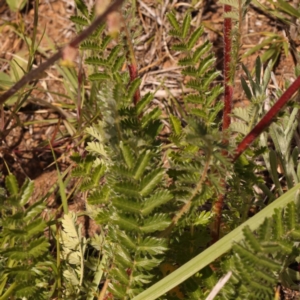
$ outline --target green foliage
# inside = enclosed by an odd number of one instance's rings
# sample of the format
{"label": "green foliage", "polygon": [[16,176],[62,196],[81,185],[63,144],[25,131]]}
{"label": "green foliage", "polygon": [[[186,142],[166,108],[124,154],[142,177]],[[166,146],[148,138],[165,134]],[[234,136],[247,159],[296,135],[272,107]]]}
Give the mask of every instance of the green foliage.
{"label": "green foliage", "polygon": [[[110,281],[109,290],[117,299],[130,299],[137,295],[158,276],[162,275],[157,268],[164,259],[168,238],[171,248],[164,263],[181,265],[205,249],[211,237],[206,229],[213,217],[213,212],[199,209],[212,202],[225,190],[221,182],[232,171],[230,161],[222,155],[222,151],[231,152],[230,147],[222,143],[223,137],[219,130],[220,120],[218,115],[224,105],[217,99],[223,91],[222,87],[214,82],[220,74],[214,67],[215,58],[211,53],[211,46],[210,42],[198,43],[204,28],[191,28],[191,17],[187,13],[181,25],[172,13],[167,17],[173,27],[170,34],[180,42],[174,46],[174,50],[184,52],[184,56],[179,62],[183,67],[182,74],[190,77],[187,86],[194,91],[184,96],[184,115],[170,114],[168,118],[172,132],[168,141],[163,145],[159,135],[163,127],[160,120],[161,110],[150,105],[154,95],[146,94],[134,107],[132,99],[140,83],[139,79],[131,81],[126,73],[121,71],[120,67],[125,61],[126,46],[121,43],[111,48],[111,52],[106,50],[111,40],[102,33],[98,36],[100,42],[87,41],[82,49],[94,53],[98,44],[97,57],[93,54],[84,61],[92,66],[90,79],[94,88],[98,106],[102,112],[101,119],[86,130],[88,137],[87,146],[88,156],[83,160],[73,157],[78,164],[72,175],[83,178],[81,189],[88,192],[88,201],[92,216],[103,228],[107,228],[103,254],[107,258],[106,263],[107,277]],[[201,279],[192,278],[183,285],[183,291],[193,297],[203,295]],[[169,145],[176,145],[176,149],[172,150]],[[165,154],[163,147],[170,148]],[[195,292],[190,292],[192,285]]]}
{"label": "green foliage", "polygon": [[27,2],[26,0],[6,0],[7,3],[10,9],[15,12],[20,11],[24,8]]}
{"label": "green foliage", "polygon": [[63,299],[94,299],[93,296],[97,291],[101,279],[103,274],[103,265],[106,257],[99,258],[99,253],[101,253],[103,245],[103,238],[102,234],[95,234],[92,239],[88,240],[82,235],[82,224],[77,225],[77,216],[73,213],[68,213],[62,219],[62,229],[60,232],[60,241],[61,249],[60,249],[62,273],[64,287],[63,292]]}
{"label": "green foliage", "polygon": [[[44,206],[40,200],[33,204],[29,202],[34,185],[28,180],[20,190],[16,180],[11,174],[6,177],[6,192],[1,189],[0,272],[0,296],[33,299],[91,299],[111,296],[115,299],[141,299],[145,289],[161,278],[183,266],[184,284],[181,275],[167,283],[173,288],[165,299],[205,299],[223,273],[233,274],[217,299],[271,299],[274,295],[274,286],[279,282],[288,287],[295,288],[294,279],[299,275],[288,266],[299,259],[299,195],[294,196],[296,201],[282,209],[277,207],[272,218],[257,218],[261,226],[251,223],[248,214],[251,207],[261,210],[279,194],[284,194],[284,186],[291,190],[300,179],[299,150],[292,142],[298,123],[298,105],[292,105],[261,137],[259,142],[255,143],[233,164],[230,158],[237,141],[246,136],[265,113],[266,94],[271,76],[272,61],[263,71],[262,59],[257,58],[253,78],[249,70],[243,66],[246,77],[240,80],[250,104],[247,108],[234,108],[232,116],[230,132],[238,135],[228,139],[228,132],[220,132],[223,87],[215,81],[222,75],[215,67],[215,58],[210,41],[202,42],[203,26],[194,28],[191,14],[187,12],[182,21],[178,21],[174,13],[166,14],[171,27],[170,35],[176,42],[172,50],[180,52],[182,73],[187,79],[186,87],[190,89],[178,102],[179,111],[170,106],[163,111],[152,102],[155,96],[151,92],[137,99],[141,78],[131,78],[124,66],[133,66],[132,45],[139,31],[136,27],[134,3],[131,8],[123,7],[127,37],[122,31],[117,42],[105,33],[105,25],[101,25],[80,47],[85,73],[82,86],[90,85],[88,93],[73,80],[69,89],[70,94],[80,93],[85,104],[84,117],[85,152],[72,156],[76,166],[71,174],[78,179],[78,187],[86,197],[86,214],[100,225],[100,233],[88,238],[84,236],[79,214],[65,212],[59,221],[46,223],[41,216]],[[235,26],[232,32],[232,75],[239,61],[240,35],[238,28],[250,1],[221,0],[233,10],[223,16],[232,20]],[[212,208],[216,200],[226,194],[226,204],[223,208],[223,234],[230,233],[219,241],[220,248],[207,246],[211,243],[210,225],[215,216]],[[82,0],[75,0],[78,12],[71,20],[80,32],[95,19],[95,8],[90,11]],[[269,170],[275,187],[274,194],[262,180],[260,172]],[[282,1],[277,2],[283,12],[299,17],[297,11]],[[51,250],[44,233],[48,225],[47,235],[57,244]],[[257,165],[256,159],[262,155],[267,167]],[[285,183],[279,178],[278,167],[282,167]],[[190,266],[197,257],[202,267]],[[274,150],[266,151],[270,139],[274,145]],[[207,265],[214,262],[218,270],[214,272]],[[64,74],[73,74],[66,67]],[[288,193],[289,203],[294,194]],[[155,295],[163,295],[167,288]],[[203,253],[204,261],[199,259]],[[226,253],[220,260],[215,260]]]}
{"label": "green foliage", "polygon": [[[179,63],[184,66],[183,74],[192,77],[187,86],[195,91],[185,96],[184,103],[185,116],[169,115],[170,123],[173,130],[169,143],[175,143],[178,149],[168,151],[167,161],[170,166],[166,169],[163,157],[165,156],[159,136],[163,126],[160,120],[161,110],[151,107],[152,94],[146,94],[134,107],[132,98],[140,83],[140,79],[129,81],[128,77],[117,68],[112,68],[115,58],[122,57],[126,48],[121,44],[112,49],[112,53],[105,53],[104,49],[99,49],[103,56],[87,58],[85,62],[101,68],[101,74],[105,74],[106,84],[102,84],[104,77],[93,77],[93,83],[99,87],[97,100],[102,112],[101,121],[86,130],[89,137],[86,150],[90,153],[83,161],[76,160],[78,165],[72,174],[84,178],[80,188],[88,193],[88,204],[93,207],[93,217],[102,227],[107,226],[107,235],[104,247],[107,258],[107,277],[110,281],[109,291],[118,299],[130,299],[140,293],[159,273],[155,268],[159,266],[167,249],[167,238],[171,241],[172,249],[168,254],[169,263],[182,264],[205,248],[209,240],[209,233],[204,229],[209,224],[213,214],[209,211],[201,212],[198,208],[211,200],[224,190],[220,183],[231,165],[220,153],[226,148],[222,143],[222,137],[218,130],[219,124],[218,114],[222,108],[222,103],[216,100],[222,92],[222,87],[212,83],[221,74],[214,70],[214,57],[210,54],[211,46],[208,42],[198,46],[198,41],[203,32],[203,27],[192,30],[190,14],[186,15],[181,26],[171,13],[168,17],[174,28],[174,36],[181,42],[173,49],[185,51],[185,57]],[[186,247],[187,241],[193,241],[190,248]],[[186,287],[197,283],[192,279]],[[170,230],[174,225],[178,225],[175,231]],[[99,38],[105,40],[105,34]]]}
{"label": "green foliage", "polygon": [[0,269],[1,278],[0,285],[0,295],[10,295],[19,299],[23,297],[30,299],[49,299],[52,295],[55,287],[56,277],[58,275],[56,265],[49,252],[49,243],[44,235],[47,225],[41,215],[46,206],[40,201],[28,204],[33,191],[33,182],[28,180],[24,184],[20,189],[15,177],[11,174],[6,177],[6,187],[8,194],[2,191],[1,196],[1,204],[0,209],[1,213],[0,232],[0,256],[1,260]]}
{"label": "green foliage", "polygon": [[[107,148],[111,160],[106,167],[100,162],[97,166],[97,159],[94,160],[94,166],[89,171],[89,158],[81,163],[74,172],[81,175],[85,171],[84,176],[89,178],[88,182],[93,182],[90,186],[88,200],[89,205],[98,205],[96,219],[99,224],[108,228],[104,249],[108,258],[108,276],[111,280],[110,290],[117,298],[130,299],[142,290],[141,283],[145,284],[149,282],[152,277],[150,271],[161,263],[160,255],[167,250],[166,240],[155,237],[157,232],[165,229],[171,223],[168,214],[159,212],[161,207],[173,198],[171,193],[166,188],[164,169],[157,167],[158,157],[157,150],[153,151],[149,150],[145,141],[140,138],[141,147],[137,143],[133,149],[128,146],[131,139],[135,140],[139,133],[139,129],[135,133],[121,132],[127,139],[121,139],[119,149]],[[104,144],[110,145],[110,140],[102,137]],[[102,182],[101,187],[98,182]],[[122,125],[121,129],[126,128]]]}
{"label": "green foliage", "polygon": [[[208,225],[212,212],[202,212],[199,208],[216,199],[218,194],[224,191],[220,179],[225,177],[230,168],[230,162],[221,154],[223,150],[230,151],[222,142],[223,138],[219,131],[220,121],[218,114],[223,107],[222,101],[218,101],[218,97],[223,91],[222,86],[213,82],[220,74],[215,68],[214,64],[215,60],[211,52],[212,45],[208,42],[198,43],[203,31],[202,27],[191,29],[187,32],[179,34],[181,26],[185,26],[189,17],[185,17],[182,25],[175,22],[173,13],[169,13],[168,17],[173,27],[170,33],[180,42],[172,47],[177,51],[183,51],[184,56],[178,63],[183,66],[182,73],[190,78],[186,85],[193,91],[184,96],[184,110],[187,114],[179,116],[170,115],[169,119],[172,130],[170,139],[176,146],[176,150],[170,150],[168,154],[170,166],[167,171],[171,181],[169,189],[176,199],[169,208],[174,211],[175,216],[179,216],[174,238],[175,245],[173,251],[179,251],[173,256],[182,257],[187,260],[195,255],[203,246],[198,245],[187,250],[185,246],[187,235],[192,240],[193,234],[205,243],[209,237],[203,227]],[[205,215],[207,222],[201,218]],[[184,218],[179,217],[185,212]],[[175,29],[178,34],[173,34]],[[178,263],[176,259],[172,262]],[[193,229],[188,227],[193,225]]]}
{"label": "green foliage", "polygon": [[[281,168],[286,179],[287,187],[292,188],[294,184],[299,182],[299,178],[297,174],[298,162],[296,158],[298,149],[291,144],[297,128],[298,121],[297,117],[299,109],[297,105],[288,105],[286,110],[280,117],[280,119],[270,125],[269,132],[262,133],[258,142],[258,153],[263,156],[267,169],[273,180],[277,191],[282,195],[283,191],[281,184],[279,180],[278,168]],[[242,137],[249,133],[252,128],[269,109],[265,104],[266,96],[266,92],[271,76],[272,61],[269,62],[264,72],[262,72],[262,64],[259,56],[256,61],[255,74],[255,79],[253,79],[250,73],[245,66],[243,68],[247,76],[248,84],[242,77],[242,82],[243,88],[247,97],[250,102],[249,106],[245,108],[238,107],[233,110],[233,115],[236,121],[231,124],[231,130],[240,133]],[[268,146],[268,139],[271,139],[275,149],[268,152],[264,151]],[[268,190],[268,195],[271,196],[271,202],[273,198]],[[263,190],[266,191],[266,186]]]}
{"label": "green foliage", "polygon": [[[174,50],[184,52],[186,56],[179,61],[179,65],[184,66],[182,73],[184,75],[188,75],[191,79],[187,82],[186,86],[194,90],[195,92],[186,95],[184,99],[185,103],[185,107],[188,111],[189,115],[194,116],[204,122],[206,126],[217,126],[216,119],[218,113],[222,110],[223,106],[221,101],[216,102],[217,98],[223,91],[222,85],[212,83],[220,74],[214,67],[215,58],[211,53],[212,44],[207,41],[201,45],[197,44],[203,32],[203,26],[192,30],[190,29],[189,14],[185,16],[182,27],[174,20],[176,19],[173,13],[169,13],[167,16],[173,28],[169,33],[172,37],[173,36],[180,41],[172,47]],[[179,28],[181,28],[181,32],[179,32]]]}
{"label": "green foliage", "polygon": [[279,282],[291,288],[295,288],[294,277],[296,272],[289,268],[289,265],[299,258],[299,246],[298,248],[300,230],[299,223],[299,215],[295,203],[291,202],[285,209],[276,209],[272,218],[266,218],[261,226],[254,233],[248,227],[244,227],[243,231],[244,235],[244,242],[233,245],[233,253],[229,260],[227,256],[223,266],[227,269],[230,267],[234,274],[226,286],[223,290],[219,299],[274,299],[274,286]]}
{"label": "green foliage", "polygon": [[[91,89],[97,91],[94,95],[96,102],[102,113],[101,120],[86,129],[88,155],[83,161],[74,156],[77,166],[73,172],[73,176],[82,177],[81,189],[88,192],[88,203],[92,216],[103,228],[107,228],[103,254],[106,258],[105,270],[107,274],[106,278],[110,280],[109,290],[117,299],[130,299],[142,291],[144,286],[151,282],[154,275],[153,270],[158,267],[167,248],[167,239],[157,237],[157,233],[167,228],[170,223],[169,213],[162,212],[162,208],[174,198],[167,188],[167,176],[162,164],[161,143],[158,136],[163,126],[159,119],[161,111],[150,106],[153,98],[153,94],[147,94],[140,99],[137,106],[133,107],[133,97],[140,84],[140,79],[130,80],[127,72],[122,72],[121,68],[126,61],[127,46],[121,42],[116,46],[111,47],[112,39],[103,33],[99,33],[96,41],[92,41],[93,37],[84,44],[82,50],[92,54],[85,58],[85,63],[91,66],[89,76],[92,83]],[[78,261],[77,282],[82,268]],[[77,238],[77,245],[83,245]]]}

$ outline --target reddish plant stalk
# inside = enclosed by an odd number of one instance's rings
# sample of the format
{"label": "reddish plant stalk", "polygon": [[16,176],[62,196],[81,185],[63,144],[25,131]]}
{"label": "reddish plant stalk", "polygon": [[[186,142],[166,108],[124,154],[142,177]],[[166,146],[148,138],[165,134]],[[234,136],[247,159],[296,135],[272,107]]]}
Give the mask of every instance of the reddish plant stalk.
{"label": "reddish plant stalk", "polygon": [[[214,210],[215,216],[214,222],[212,224],[211,235],[212,241],[211,239],[211,244],[213,244],[219,240],[220,233],[220,229],[222,217],[222,209],[224,201],[225,196],[224,194],[220,194],[217,201],[215,202],[213,210]],[[223,187],[226,185],[225,180],[221,180],[223,181],[221,183]]]}
{"label": "reddish plant stalk", "polygon": [[295,92],[297,92],[300,88],[300,75],[282,95],[279,99],[266,114],[259,122],[251,131],[241,142],[237,147],[235,153],[234,158],[233,156],[232,160],[234,163],[238,158],[249,146],[271,123],[279,112],[283,107],[291,98]]}
{"label": "reddish plant stalk", "polygon": [[[291,98],[295,92],[297,92],[300,88],[300,75],[283,94],[279,99],[266,114],[237,147],[234,155],[231,162],[235,162],[238,158],[249,146],[265,129],[267,129],[276,116],[282,109]],[[224,195],[220,195],[218,201],[215,203],[214,208],[216,215],[214,226],[212,230],[212,243],[216,242],[219,238],[219,234],[221,221],[221,215],[222,207],[224,199]]]}
{"label": "reddish plant stalk", "polygon": [[[137,78],[138,77],[138,73],[137,66],[136,64],[129,64],[128,67],[130,76],[130,80],[131,82]],[[136,105],[140,100],[140,89],[138,88],[135,93],[134,96],[134,98],[133,100],[135,107]]]}
{"label": "reddish plant stalk", "polygon": [[[223,123],[223,132],[229,128],[230,124],[230,116],[232,105],[232,100],[233,90],[231,76],[231,60],[232,40],[231,36],[232,28],[232,20],[229,18],[225,18],[224,21],[224,85],[225,89],[224,98]],[[231,11],[231,6],[227,5],[224,5],[224,12],[226,13]]]}
{"label": "reddish plant stalk", "polygon": [[[126,23],[123,17],[122,18],[127,41],[128,53],[130,64],[129,62],[128,67],[130,78],[130,82],[134,81],[137,77],[138,79],[138,65],[136,60],[134,51],[134,47],[131,41],[131,36],[126,24]],[[135,93],[133,98],[133,102],[135,106],[136,106],[138,102],[139,102],[141,97],[140,93],[140,89],[138,88]]]}
{"label": "reddish plant stalk", "polygon": [[64,51],[67,47],[77,48],[81,42],[85,40],[98,26],[104,22],[108,14],[112,12],[117,10],[122,4],[123,0],[115,0],[105,11],[102,15],[98,16],[95,20],[90,26],[85,29],[66,46],[58,51],[58,52],[48,59],[37,68],[31,71],[23,77],[7,91],[0,95],[0,105],[1,105],[19,90],[35,78],[53,64],[59,59],[63,57]]}
{"label": "reddish plant stalk", "polygon": [[[225,131],[229,128],[230,124],[230,115],[232,107],[232,101],[233,91],[231,73],[231,60],[232,40],[231,36],[232,30],[232,19],[228,18],[224,18],[224,87],[225,91],[224,96],[223,122],[223,126],[222,128],[224,136],[223,141],[224,144],[228,144],[228,140],[225,136]],[[216,242],[219,238],[220,227],[222,210],[224,199],[224,195],[219,195],[218,199],[214,205],[213,209],[216,216],[213,224],[212,233],[212,243]],[[224,12],[226,13],[232,10],[231,6],[227,5],[224,5]],[[221,184],[225,187],[225,180],[222,180]],[[227,152],[225,150],[222,155],[227,156]]]}

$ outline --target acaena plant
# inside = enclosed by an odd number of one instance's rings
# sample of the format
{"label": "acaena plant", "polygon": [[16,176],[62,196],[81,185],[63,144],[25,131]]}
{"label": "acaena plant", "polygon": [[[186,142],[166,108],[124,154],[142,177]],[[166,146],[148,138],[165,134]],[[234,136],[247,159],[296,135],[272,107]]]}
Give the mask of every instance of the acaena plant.
{"label": "acaena plant", "polygon": [[[93,298],[134,299],[157,299],[167,293],[167,299],[205,299],[223,274],[233,274],[218,296],[222,299],[272,299],[276,282],[292,287],[297,274],[288,267],[300,256],[297,246],[299,241],[298,208],[293,202],[299,198],[297,147],[293,151],[291,142],[297,123],[297,107],[290,107],[292,118],[286,113],[274,119],[299,87],[299,77],[281,96],[267,112],[264,106],[265,96],[271,72],[271,64],[265,69],[265,75],[261,77],[262,65],[259,58],[256,62],[255,80],[245,67],[246,79],[242,79],[242,84],[251,104],[243,110],[231,110],[235,71],[240,61],[240,33],[238,29],[249,3],[242,1],[224,1],[225,9],[224,39],[225,45],[224,88],[214,81],[221,75],[215,68],[215,59],[210,42],[198,43],[204,28],[191,26],[191,15],[188,11],[180,23],[172,11],[167,18],[172,27],[170,34],[175,41],[173,50],[183,53],[179,63],[182,67],[182,74],[190,77],[186,85],[191,89],[179,103],[183,107],[178,114],[171,109],[166,111],[163,122],[162,112],[153,102],[155,95],[151,93],[141,96],[132,40],[134,22],[127,19],[135,14],[128,6],[124,6],[115,18],[125,29],[117,35],[110,36],[101,24],[105,17],[119,6],[119,2],[113,2],[101,17],[97,17],[97,7],[90,11],[82,1],[77,1],[78,14],[71,19],[82,34],[39,68],[28,74],[12,88],[0,96],[0,104],[40,72],[59,58],[65,58],[68,48],[75,48],[85,39],[79,50],[86,67],[86,84],[90,84],[90,91],[84,95],[90,109],[95,108],[100,113],[85,126],[85,152],[71,157],[77,165],[72,175],[81,179],[80,189],[87,196],[86,211],[100,226],[101,237],[93,241],[95,246],[90,257],[87,249],[88,241],[82,236],[75,215],[66,213],[61,220],[62,229],[57,228],[57,252],[61,251],[62,264],[58,265],[64,276],[58,280],[59,297]],[[263,188],[272,203],[259,202],[259,212],[251,219],[248,215],[249,208],[260,197],[252,187]],[[274,195],[264,184],[260,171],[270,170],[277,189]],[[281,165],[289,189],[285,194],[275,173],[277,162]],[[268,128],[275,147],[275,153],[267,150]],[[161,138],[166,123],[171,131],[166,140]],[[261,154],[267,167],[256,164]],[[92,279],[90,284],[83,281],[85,276]],[[225,106],[220,98],[224,91]],[[212,235],[215,243],[210,246]],[[276,201],[277,191],[281,196]],[[219,115],[223,111],[223,122]],[[288,141],[285,145],[282,136]],[[260,141],[254,141],[260,135]]]}

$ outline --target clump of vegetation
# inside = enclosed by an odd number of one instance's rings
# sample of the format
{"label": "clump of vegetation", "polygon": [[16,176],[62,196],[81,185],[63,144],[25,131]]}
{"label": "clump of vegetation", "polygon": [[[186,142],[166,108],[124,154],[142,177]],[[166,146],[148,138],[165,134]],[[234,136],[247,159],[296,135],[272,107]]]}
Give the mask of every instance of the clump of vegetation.
{"label": "clump of vegetation", "polygon": [[[84,150],[73,154],[72,178],[76,180],[75,193],[83,192],[86,197],[86,215],[98,224],[100,230],[91,237],[82,235],[82,227],[76,221],[80,214],[69,211],[63,176],[59,176],[58,184],[62,203],[62,212],[59,218],[42,219],[46,199],[33,203],[30,199],[34,186],[29,180],[19,189],[14,176],[10,173],[6,179],[6,188],[1,191],[1,264],[0,299],[16,298],[39,299],[204,299],[274,299],[276,284],[294,289],[299,274],[288,266],[299,261],[300,253],[298,245],[300,237],[299,210],[300,167],[298,161],[299,151],[293,140],[298,127],[298,104],[290,101],[299,88],[300,76],[284,91],[278,91],[279,99],[271,98],[267,93],[274,63],[271,59],[264,66],[261,58],[257,58],[253,75],[241,62],[241,25],[250,1],[224,1],[224,85],[215,82],[222,74],[215,67],[216,58],[210,42],[198,43],[204,31],[203,26],[192,26],[191,11],[187,11],[181,22],[173,10],[166,15],[171,29],[169,34],[174,40],[173,50],[181,53],[180,65],[182,74],[188,78],[184,85],[188,90],[179,101],[173,102],[163,110],[154,103],[155,94],[150,92],[143,95],[140,90],[141,81],[138,75],[138,65],[134,53],[134,40],[138,32],[137,28],[135,5],[117,0],[105,8],[98,3],[90,11],[83,1],[76,0],[77,14],[71,18],[79,34],[76,38],[37,68],[29,72],[0,96],[1,105],[60,58],[65,75],[78,77],[78,82],[68,90],[74,98],[81,99],[84,106],[77,105],[78,125],[72,137],[84,140]],[[241,83],[249,102],[248,107],[231,109],[236,72],[239,66],[245,71]],[[77,75],[73,60],[79,52],[82,65]],[[275,189],[270,189],[263,176],[267,172],[275,184]],[[277,169],[281,168],[284,180],[279,179]],[[256,211],[252,218],[249,213],[254,206]],[[267,100],[271,107],[268,111],[264,105]],[[287,12],[289,7],[282,4],[283,11]]]}

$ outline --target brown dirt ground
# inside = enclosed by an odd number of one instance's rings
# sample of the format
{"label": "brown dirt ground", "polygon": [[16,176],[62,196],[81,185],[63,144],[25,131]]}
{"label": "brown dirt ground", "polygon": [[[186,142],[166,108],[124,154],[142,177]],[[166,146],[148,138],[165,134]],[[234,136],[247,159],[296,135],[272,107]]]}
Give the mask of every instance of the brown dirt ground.
{"label": "brown dirt ground", "polygon": [[[57,174],[53,162],[53,158],[48,141],[55,141],[55,153],[59,161],[61,170],[66,170],[70,163],[68,157],[72,150],[71,140],[66,133],[66,128],[62,122],[63,116],[61,111],[55,109],[61,100],[59,95],[52,92],[67,94],[61,78],[54,67],[48,70],[46,75],[37,84],[28,101],[18,113],[12,113],[14,106],[6,107],[1,114],[0,131],[1,136],[0,147],[0,170],[3,174],[1,184],[7,171],[4,161],[12,173],[16,175],[20,184],[28,177],[35,181],[35,192],[33,198],[38,199],[46,194],[57,181]],[[179,18],[183,17],[184,13],[189,6],[190,1],[168,1],[140,0],[137,13],[142,27],[141,37],[136,43],[135,53],[138,61],[142,79],[141,94],[157,89],[155,103],[163,107],[169,93],[176,98],[181,94],[182,90],[181,82],[186,79],[181,76],[177,63],[179,58],[178,54],[171,51],[170,47],[174,41],[167,34],[168,28],[165,15],[171,8],[175,9]],[[72,0],[41,0],[39,6],[39,14],[38,39],[42,38],[40,46],[43,51],[36,56],[36,65],[45,60],[50,54],[54,53],[53,47],[58,47],[69,41],[75,34],[75,28],[68,19],[74,11],[74,4]],[[24,58],[28,56],[26,45],[11,25],[23,23],[24,31],[31,37],[33,26],[33,7],[31,2],[19,13],[14,13],[10,11],[4,0],[0,0],[0,71],[9,73],[9,65],[8,61],[17,56]],[[193,19],[192,24],[205,24],[205,33],[199,43],[208,38],[213,44],[218,58],[217,63],[218,68],[222,69],[223,58],[222,29],[222,7],[214,0],[202,0],[197,5],[198,9],[193,11]],[[250,49],[261,42],[264,38],[263,32],[277,33],[283,40],[287,40],[285,28],[263,12],[251,6],[242,27],[243,45],[243,51]],[[291,53],[286,57],[282,51],[275,69],[276,80],[275,84],[284,89],[284,82],[295,78],[293,70],[295,65]],[[248,105],[240,85],[239,72],[237,73],[234,99],[235,105]],[[282,299],[300,299],[300,293],[284,290],[282,294]],[[71,209],[84,210],[84,198],[72,200]],[[251,70],[259,52],[241,60]],[[52,194],[52,199],[48,201],[50,208],[52,204],[55,210],[55,198]],[[296,48],[300,45],[300,41],[295,39],[293,44]],[[68,114],[75,116],[75,110],[65,110]],[[50,109],[48,103],[53,104]]]}

